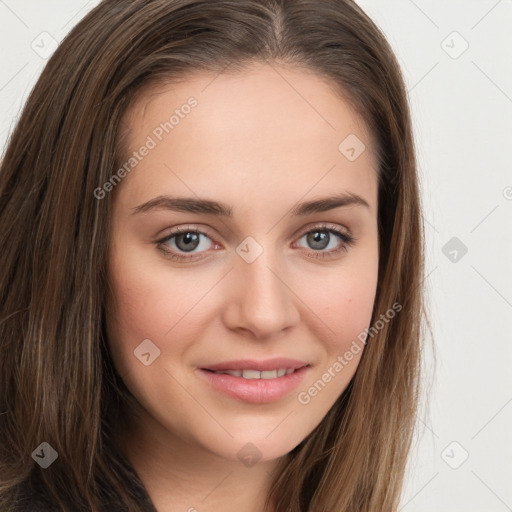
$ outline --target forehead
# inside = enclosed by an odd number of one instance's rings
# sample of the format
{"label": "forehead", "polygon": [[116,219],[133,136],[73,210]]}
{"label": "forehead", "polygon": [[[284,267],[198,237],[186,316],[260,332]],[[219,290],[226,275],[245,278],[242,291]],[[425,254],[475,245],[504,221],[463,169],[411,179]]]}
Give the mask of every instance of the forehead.
{"label": "forehead", "polygon": [[[309,70],[274,64],[255,64],[243,71],[218,73],[208,72],[195,73],[179,80],[145,89],[123,118],[126,134],[127,157],[151,139],[154,146],[122,185],[134,200],[143,199],[151,187],[156,192],[155,182],[176,186],[185,192],[206,196],[211,195],[212,189],[222,188],[228,195],[241,191],[254,197],[271,191],[276,194],[285,189],[303,195],[308,189],[320,192],[331,191],[332,187],[359,189],[354,193],[367,194],[370,203],[375,196],[376,164],[373,140],[366,124],[332,83]],[[362,152],[355,161],[346,157],[347,144]]]}

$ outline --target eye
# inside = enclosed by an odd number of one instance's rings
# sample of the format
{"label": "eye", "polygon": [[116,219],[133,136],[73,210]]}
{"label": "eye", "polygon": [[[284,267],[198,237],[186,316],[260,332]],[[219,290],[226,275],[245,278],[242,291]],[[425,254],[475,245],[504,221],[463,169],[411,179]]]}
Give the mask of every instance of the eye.
{"label": "eye", "polygon": [[[184,261],[197,259],[194,255],[205,252],[215,244],[209,234],[189,226],[185,226],[176,229],[164,238],[156,242],[157,248],[163,252],[164,256],[176,261]],[[313,249],[308,251],[308,255],[314,258],[320,258],[333,257],[342,251],[347,252],[350,246],[354,244],[356,240],[354,236],[348,233],[343,231],[335,225],[320,225],[303,233],[299,240],[305,239],[307,244]],[[326,251],[329,246],[335,246]]]}
{"label": "eye", "polygon": [[194,251],[198,248],[207,250],[209,244],[207,241],[205,244],[203,238],[210,241],[210,245],[213,243],[208,234],[191,227],[186,226],[178,228],[161,240],[157,241],[157,246],[162,252],[163,250],[165,256],[177,261],[183,261],[191,258],[191,256],[184,256],[179,253],[195,254],[198,252],[205,252],[203,251]]}
{"label": "eye", "polygon": [[[309,255],[315,258],[320,258],[333,257],[337,255],[342,251],[348,252],[348,249],[354,244],[356,240],[354,236],[348,233],[343,231],[335,225],[321,225],[309,230],[301,236],[300,240],[305,239],[307,244],[314,250],[308,251]],[[331,250],[325,251],[329,246],[331,246]]]}

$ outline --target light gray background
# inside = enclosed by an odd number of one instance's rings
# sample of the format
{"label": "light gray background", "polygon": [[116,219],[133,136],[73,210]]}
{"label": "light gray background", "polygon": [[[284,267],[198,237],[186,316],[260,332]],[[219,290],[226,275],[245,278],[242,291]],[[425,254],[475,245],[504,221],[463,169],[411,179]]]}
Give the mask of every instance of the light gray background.
{"label": "light gray background", "polygon": [[[358,0],[361,5],[386,34],[401,63],[407,83],[414,118],[427,236],[427,277],[437,359],[436,373],[432,372],[432,354],[427,343],[425,372],[429,380],[429,407],[424,397],[400,512],[500,512],[512,509],[512,440],[512,414],[511,337],[509,329],[512,319],[512,178],[510,148],[512,141],[512,46],[509,41],[512,27],[512,2],[508,0]],[[25,100],[53,49],[51,37],[58,42],[99,0],[0,0],[0,146],[2,150]]]}

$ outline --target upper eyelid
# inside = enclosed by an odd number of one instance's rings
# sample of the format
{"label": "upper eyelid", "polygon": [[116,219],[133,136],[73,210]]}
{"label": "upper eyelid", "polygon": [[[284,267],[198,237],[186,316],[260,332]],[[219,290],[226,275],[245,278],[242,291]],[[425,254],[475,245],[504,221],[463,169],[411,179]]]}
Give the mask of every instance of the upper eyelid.
{"label": "upper eyelid", "polygon": [[[299,236],[300,238],[312,231],[316,230],[321,231],[328,231],[332,230],[336,231],[340,231],[355,241],[356,237],[346,227],[342,227],[329,222],[321,223],[312,223],[312,224],[302,228],[301,230],[297,230],[293,236]],[[156,241],[159,243],[164,243],[181,233],[194,232],[205,235],[211,239],[215,243],[219,243],[214,235],[212,235],[210,229],[191,225],[186,225],[184,226],[178,226],[177,228],[173,228],[173,231]]]}

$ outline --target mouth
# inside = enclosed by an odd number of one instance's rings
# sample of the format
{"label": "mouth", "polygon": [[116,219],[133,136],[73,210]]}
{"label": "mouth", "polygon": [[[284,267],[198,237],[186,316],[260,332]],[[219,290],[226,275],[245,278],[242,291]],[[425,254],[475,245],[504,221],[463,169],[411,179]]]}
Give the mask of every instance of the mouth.
{"label": "mouth", "polygon": [[273,402],[287,398],[299,385],[311,370],[311,364],[300,361],[286,360],[281,359],[275,363],[269,362],[241,361],[237,362],[223,363],[207,368],[197,368],[198,376],[208,385],[210,389],[242,402],[254,404],[261,404]]}
{"label": "mouth", "polygon": [[225,370],[216,371],[204,368],[202,370],[217,374],[223,374],[230,375],[235,377],[239,377],[250,380],[255,379],[262,379],[267,380],[274,379],[286,376],[291,374],[305,367],[309,367],[311,365],[305,365],[298,368],[282,368],[271,370],[264,370],[260,371],[251,369]]}

